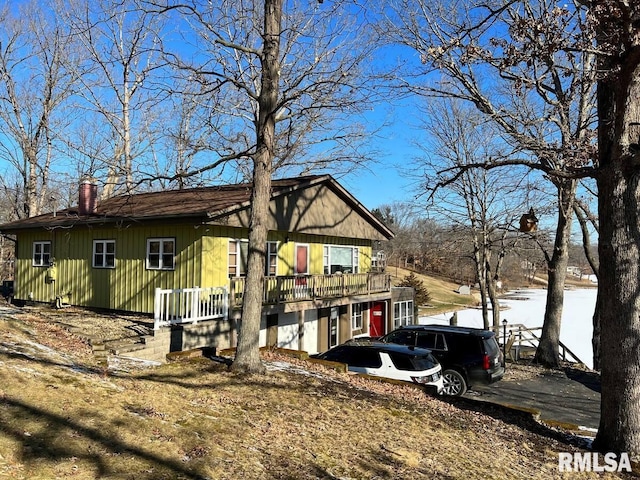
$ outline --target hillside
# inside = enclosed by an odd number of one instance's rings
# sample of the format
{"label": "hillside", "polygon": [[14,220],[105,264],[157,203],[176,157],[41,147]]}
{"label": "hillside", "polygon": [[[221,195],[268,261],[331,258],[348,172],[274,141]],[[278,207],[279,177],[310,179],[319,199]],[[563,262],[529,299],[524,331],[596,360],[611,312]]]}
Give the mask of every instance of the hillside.
{"label": "hillside", "polygon": [[[432,315],[471,307],[477,305],[479,301],[477,294],[467,295],[458,294],[459,285],[449,280],[432,276],[428,276],[413,272],[425,285],[431,296],[431,301],[429,305],[420,305],[420,315]],[[392,276],[392,285],[397,285],[407,276],[413,271],[394,266],[387,268],[387,272]]]}
{"label": "hillside", "polygon": [[[480,301],[478,293],[472,289],[472,295],[462,295],[458,293],[460,285],[443,278],[421,274],[402,268],[393,266],[387,268],[387,272],[392,276],[392,285],[397,285],[407,276],[413,272],[425,285],[431,296],[431,300],[429,305],[420,305],[420,315],[435,315],[456,310],[478,306]],[[586,279],[582,279],[568,275],[565,284],[567,288],[597,288],[598,285]],[[536,276],[531,284],[521,285],[517,288],[546,288],[547,282],[547,277],[544,273]]]}
{"label": "hillside", "polygon": [[[0,478],[31,479],[234,480],[310,479],[451,479],[480,480],[570,478],[558,472],[558,452],[581,451],[579,440],[534,421],[530,415],[467,399],[448,400],[432,397],[411,386],[394,385],[336,372],[269,353],[263,356],[270,372],[263,376],[238,376],[229,372],[224,364],[202,357],[158,367],[112,360],[108,367],[97,363],[86,343],[33,311],[0,313],[0,379]],[[624,477],[584,472],[578,478],[588,479]]]}

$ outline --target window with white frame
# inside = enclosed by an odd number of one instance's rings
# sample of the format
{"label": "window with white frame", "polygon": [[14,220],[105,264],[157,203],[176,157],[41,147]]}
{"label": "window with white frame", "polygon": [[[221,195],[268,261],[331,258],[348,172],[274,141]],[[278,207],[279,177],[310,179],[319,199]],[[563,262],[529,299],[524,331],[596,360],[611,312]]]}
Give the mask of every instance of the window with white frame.
{"label": "window with white frame", "polygon": [[240,277],[246,275],[246,268],[248,256],[248,240],[231,239],[233,240],[229,240],[228,259],[228,271],[229,277]]}
{"label": "window with white frame", "polygon": [[363,329],[363,304],[359,303],[352,305],[352,311],[351,320],[352,330],[354,331]]}
{"label": "window with white frame", "polygon": [[345,273],[359,273],[359,247],[328,245],[323,246],[323,259],[324,273],[326,274]]}
{"label": "window with white frame", "polygon": [[394,328],[399,328],[400,326],[409,325],[413,323],[413,315],[414,309],[412,300],[408,301],[394,302],[394,316],[393,320],[394,324]]}
{"label": "window with white frame", "polygon": [[147,241],[147,250],[146,265],[148,270],[173,270],[175,267],[175,238],[149,238]]}
{"label": "window with white frame", "polygon": [[115,240],[93,240],[93,268],[115,268]]}
{"label": "window with white frame", "polygon": [[265,275],[268,276],[277,276],[278,249],[278,242],[271,242],[267,242],[267,253],[265,269],[266,270]]}
{"label": "window with white frame", "polygon": [[[228,261],[228,273],[229,277],[239,277],[246,276],[247,263],[248,259],[248,240],[244,239],[234,239],[229,240]],[[270,242],[266,243],[266,251],[265,276],[277,276],[278,242]]]}
{"label": "window with white frame", "polygon": [[51,262],[51,241],[37,241],[33,243],[33,247],[32,266],[49,266]]}

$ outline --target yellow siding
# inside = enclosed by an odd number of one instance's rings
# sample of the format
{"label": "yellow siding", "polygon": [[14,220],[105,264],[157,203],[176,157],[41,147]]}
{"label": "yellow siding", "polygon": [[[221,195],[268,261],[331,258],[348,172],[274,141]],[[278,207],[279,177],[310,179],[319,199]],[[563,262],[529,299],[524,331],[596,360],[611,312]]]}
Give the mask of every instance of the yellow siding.
{"label": "yellow siding", "polygon": [[[168,225],[130,226],[121,228],[96,228],[78,227],[66,230],[20,232],[17,248],[15,295],[16,299],[49,302],[59,295],[71,292],[70,303],[83,306],[149,313],[153,313],[154,292],[156,288],[172,289],[194,287],[228,286],[228,244],[230,239],[248,238],[248,229],[215,225]],[[310,274],[323,274],[323,245],[343,245],[358,246],[360,250],[360,272],[370,272],[371,258],[371,242],[366,240],[270,231],[268,241],[279,241],[278,275],[292,275],[294,270],[295,244],[300,243],[309,244]],[[147,238],[176,238],[175,271],[146,270]],[[33,241],[52,241],[52,255],[56,260],[57,277],[53,284],[45,283],[46,267],[32,267]],[[105,269],[92,267],[93,240],[116,240],[116,269]]]}
{"label": "yellow siding", "polygon": [[361,246],[359,250],[359,254],[360,272],[363,273],[367,273],[371,271],[372,251],[372,246]]}
{"label": "yellow siding", "polygon": [[202,272],[203,286],[211,286],[213,287],[229,285],[228,270],[228,262],[229,240],[247,238],[248,234],[247,229],[221,226],[206,226],[203,239],[203,249]]}
{"label": "yellow siding", "polygon": [[[201,280],[200,261],[200,233],[193,226],[154,226],[107,229],[101,228],[77,228],[43,233],[21,232],[17,257],[16,288],[16,298],[26,300],[32,291],[32,300],[45,302],[52,301],[56,295],[71,293],[70,303],[83,306],[153,313],[154,288],[183,288],[199,285]],[[176,238],[175,269],[170,271],[147,270],[145,265],[147,238]],[[47,268],[31,266],[33,242],[51,240],[57,273],[55,284],[47,284],[44,280]],[[116,240],[116,268],[106,269],[92,267],[93,240]]]}

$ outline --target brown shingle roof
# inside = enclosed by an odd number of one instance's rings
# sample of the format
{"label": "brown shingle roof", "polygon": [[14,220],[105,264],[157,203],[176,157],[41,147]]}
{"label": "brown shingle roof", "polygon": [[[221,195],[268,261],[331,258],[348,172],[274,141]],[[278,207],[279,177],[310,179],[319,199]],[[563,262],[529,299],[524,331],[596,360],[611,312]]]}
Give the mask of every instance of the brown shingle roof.
{"label": "brown shingle roof", "polygon": [[[6,232],[30,228],[65,226],[86,223],[110,223],[125,219],[147,220],[151,219],[185,217],[200,217],[207,218],[233,210],[248,207],[251,194],[251,184],[243,184],[226,185],[125,195],[115,197],[99,202],[96,213],[80,216],[77,208],[61,210],[55,213],[49,213],[0,225],[0,229]],[[309,176],[277,180],[272,180],[272,198],[309,185],[329,180],[334,181],[327,175]]]}

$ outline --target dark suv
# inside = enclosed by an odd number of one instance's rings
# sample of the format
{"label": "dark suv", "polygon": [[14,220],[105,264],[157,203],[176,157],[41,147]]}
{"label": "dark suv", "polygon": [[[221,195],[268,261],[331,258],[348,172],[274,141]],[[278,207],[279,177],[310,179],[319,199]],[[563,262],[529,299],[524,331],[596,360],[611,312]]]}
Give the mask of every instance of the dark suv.
{"label": "dark suv", "polygon": [[399,328],[378,339],[386,343],[393,343],[428,348],[442,365],[444,381],[443,394],[458,396],[464,394],[468,388],[475,384],[489,384],[500,380],[503,376],[505,371],[502,364],[503,356],[493,332],[481,329],[475,328],[441,325],[412,325]]}

